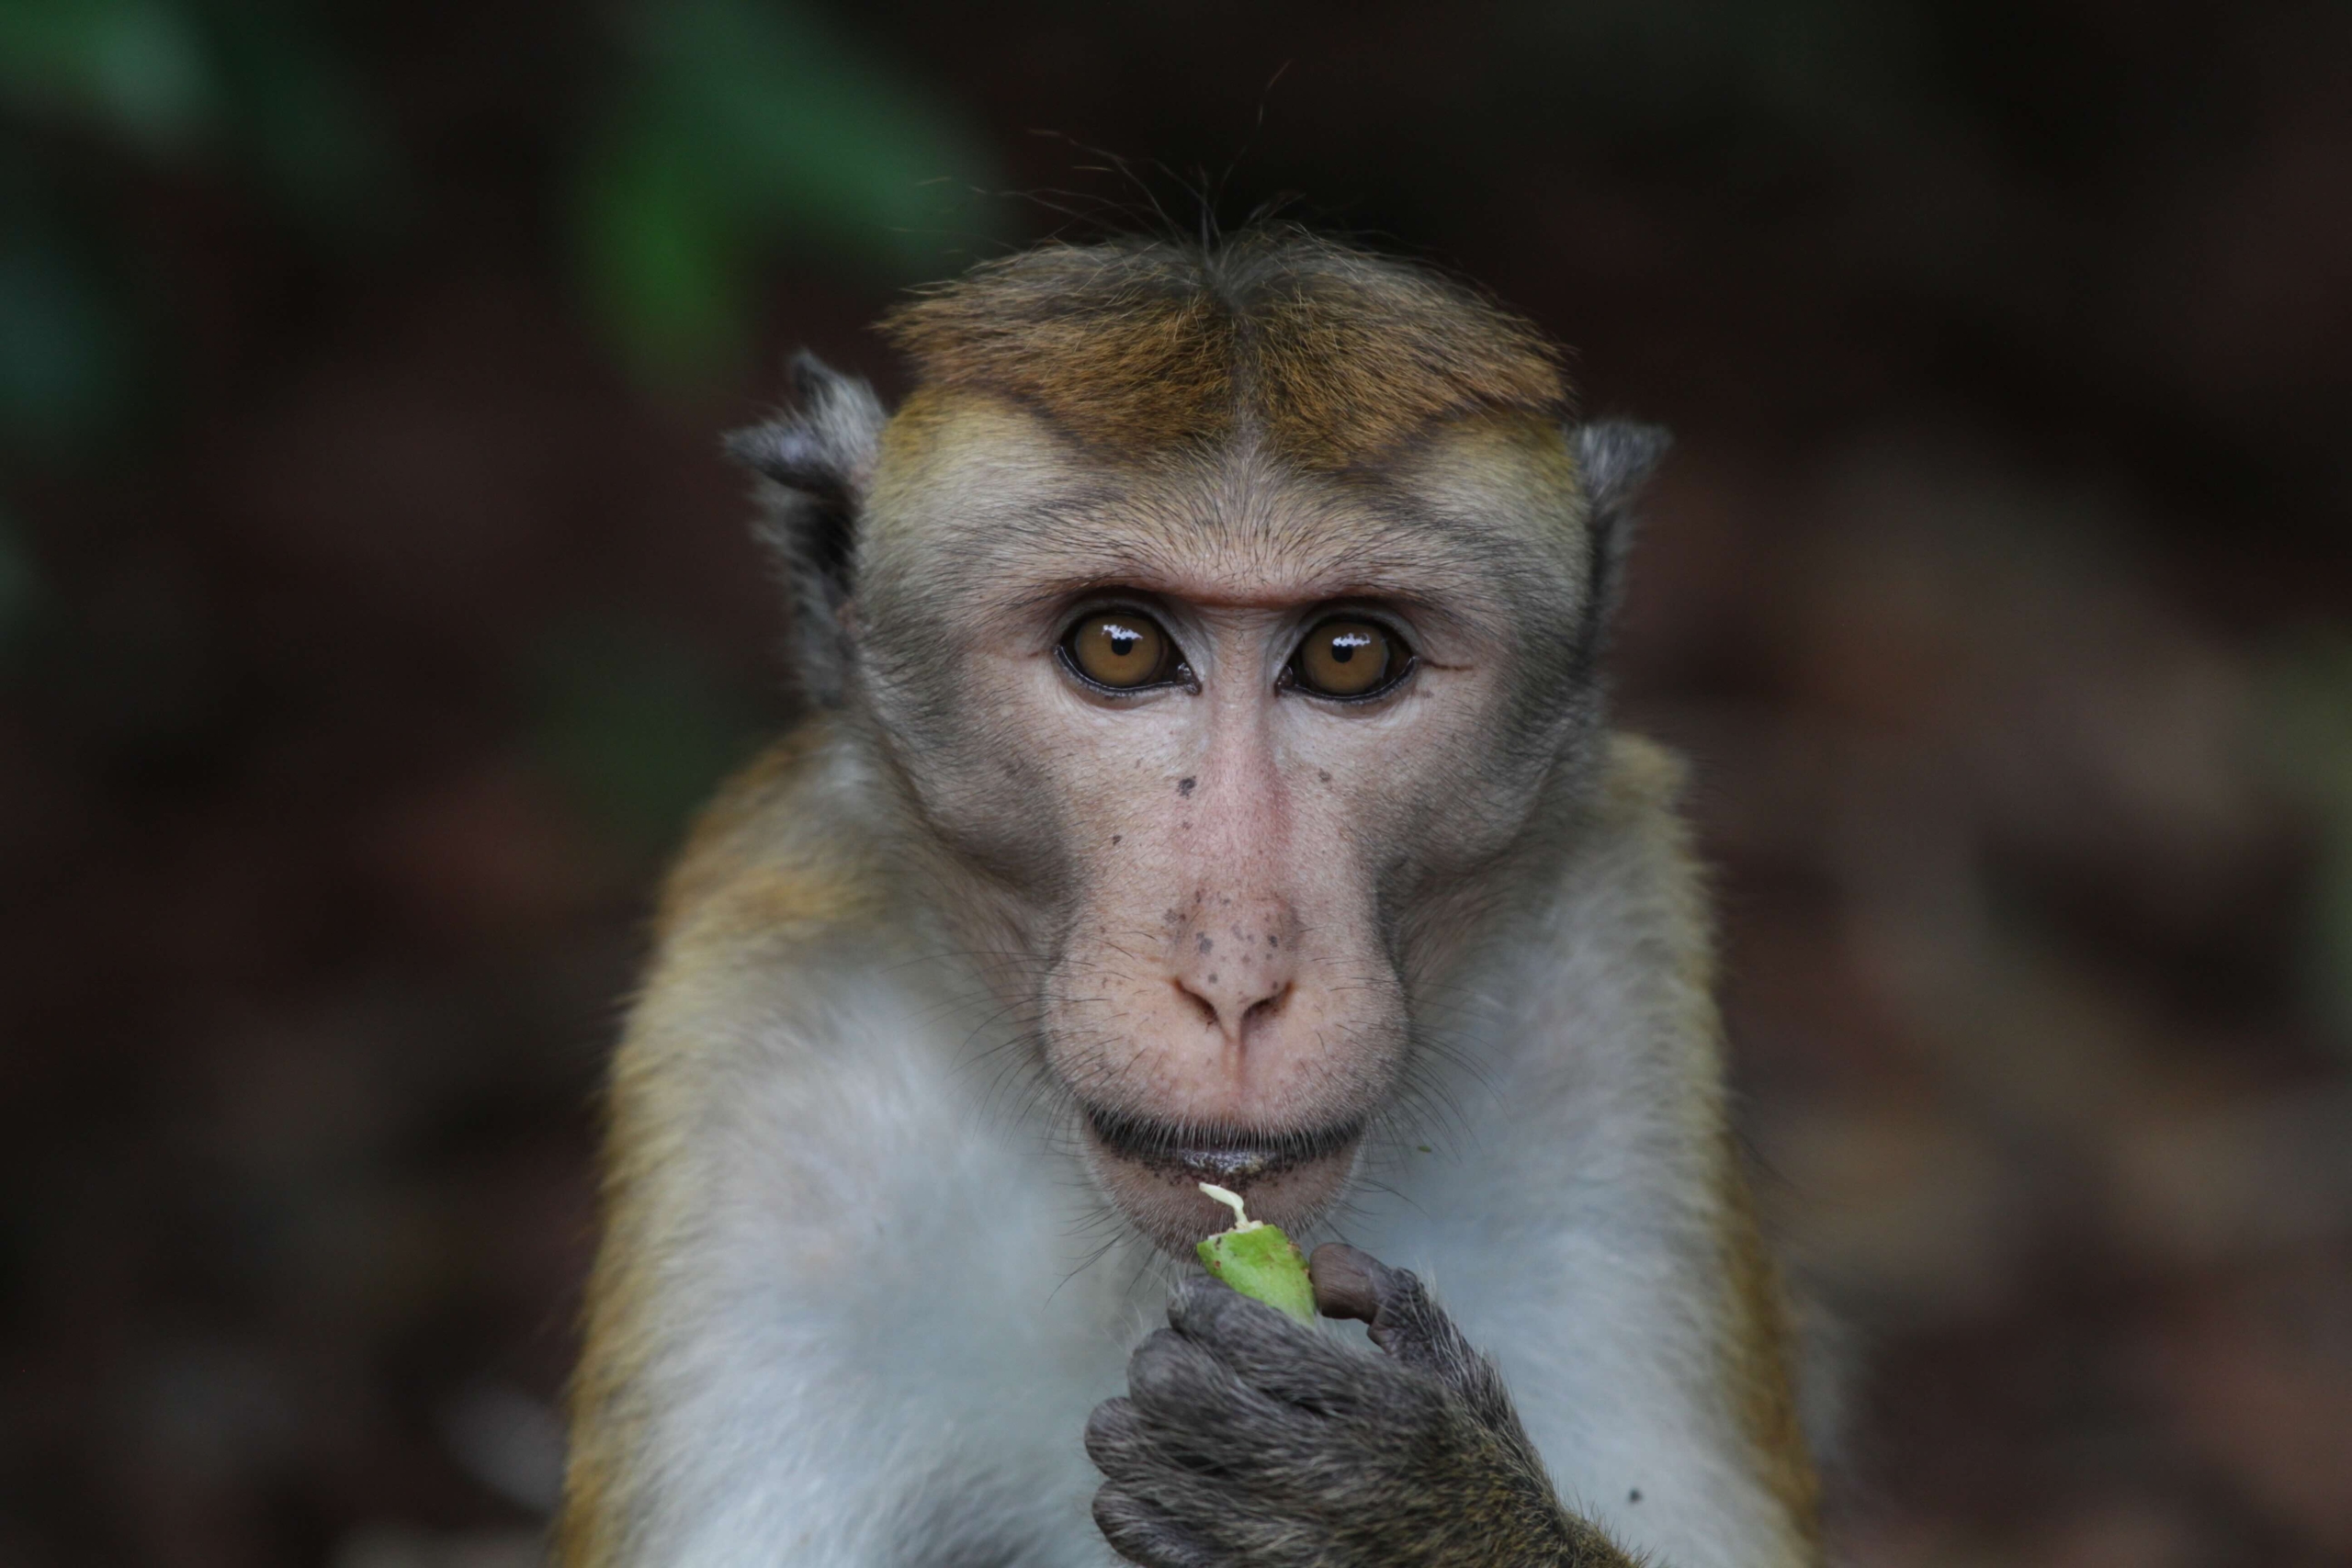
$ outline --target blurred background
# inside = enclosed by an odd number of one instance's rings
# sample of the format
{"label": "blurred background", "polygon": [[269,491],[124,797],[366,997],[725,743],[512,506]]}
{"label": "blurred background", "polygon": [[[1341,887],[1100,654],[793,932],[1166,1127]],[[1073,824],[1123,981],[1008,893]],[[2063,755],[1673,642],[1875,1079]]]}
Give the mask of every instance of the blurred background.
{"label": "blurred background", "polygon": [[1688,750],[1721,901],[1746,1123],[1854,1437],[1836,1486],[1839,1549],[1862,1564],[2303,1564],[2352,1562],[2352,11],[2344,6],[1998,0],[1551,0],[1472,5],[956,6],[928,0],[300,5],[287,0],[0,0],[0,1563],[490,1568],[529,1562],[560,1452],[554,1412],[591,1240],[594,1097],[661,862],[697,798],[791,713],[782,616],[717,434],[758,416],[793,345],[902,386],[865,324],[903,288],[1048,234],[1246,216],[1263,202],[1479,277],[1576,347],[1588,408],[1665,421],[1680,439],[1649,508],[1620,647],[1624,721]]}

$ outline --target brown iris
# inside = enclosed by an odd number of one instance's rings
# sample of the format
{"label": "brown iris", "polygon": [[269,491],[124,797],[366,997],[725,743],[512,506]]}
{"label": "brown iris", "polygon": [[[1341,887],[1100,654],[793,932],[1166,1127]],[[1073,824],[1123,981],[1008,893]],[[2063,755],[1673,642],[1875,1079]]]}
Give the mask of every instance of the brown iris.
{"label": "brown iris", "polygon": [[1063,646],[1070,662],[1086,679],[1105,687],[1125,691],[1170,680],[1177,661],[1172,642],[1153,619],[1129,610],[1093,613],[1080,619],[1065,637]]}
{"label": "brown iris", "polygon": [[1390,684],[1403,672],[1403,649],[1385,628],[1368,621],[1337,618],[1320,623],[1309,633],[1296,654],[1294,666],[1297,683],[1317,694],[1343,698],[1368,695]]}

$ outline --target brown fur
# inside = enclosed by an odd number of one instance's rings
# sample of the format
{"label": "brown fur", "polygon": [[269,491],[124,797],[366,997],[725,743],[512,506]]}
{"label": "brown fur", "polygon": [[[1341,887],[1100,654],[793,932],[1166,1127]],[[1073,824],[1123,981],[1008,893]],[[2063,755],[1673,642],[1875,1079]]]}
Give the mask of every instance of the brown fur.
{"label": "brown fur", "polygon": [[644,1425],[635,1389],[659,1348],[659,1269],[667,1253],[662,1242],[684,1224],[684,1197],[664,1179],[684,1168],[683,1151],[707,1074],[723,1066],[699,1032],[676,1027],[677,1013],[691,1015],[698,994],[725,995],[730,970],[756,953],[858,927],[880,913],[883,876],[846,846],[863,840],[824,832],[808,797],[820,781],[811,765],[826,750],[833,727],[820,718],[804,724],[737,774],[702,813],[660,897],[656,920],[660,959],[645,987],[684,1006],[639,1008],[615,1062],[607,1103],[602,1245],[582,1310],[584,1350],[570,1391],[572,1438],[554,1558],[568,1568],[600,1568],[629,1559],[628,1529]]}
{"label": "brown fur", "polygon": [[1048,245],[993,263],[929,292],[890,315],[884,330],[910,357],[925,387],[997,394],[1036,408],[1089,446],[1124,455],[1204,446],[1255,432],[1283,457],[1314,469],[1342,469],[1386,451],[1433,423],[1484,411],[1517,411],[1566,418],[1569,395],[1557,349],[1525,320],[1425,268],[1368,255],[1306,234],[1276,230],[1240,235],[1214,250],[1147,240],[1092,246]]}
{"label": "brown fur", "polygon": [[[1723,1089],[1724,1038],[1715,1006],[1716,977],[1712,941],[1702,936],[1678,959],[1698,1013],[1679,1033],[1696,1053],[1688,1066],[1688,1094],[1679,1101],[1692,1139],[1713,1147],[1714,1225],[1722,1286],[1716,1372],[1759,1483],[1784,1508],[1795,1539],[1796,1563],[1822,1561],[1819,1480],[1797,1407],[1795,1337],[1780,1273],[1758,1218],[1745,1157],[1733,1131]],[[1680,805],[1690,779],[1682,758],[1644,738],[1613,734],[1600,797],[1605,840],[1629,842],[1650,837],[1679,868],[1670,883],[1687,901],[1674,923],[1702,934],[1709,921],[1702,897],[1703,877]]]}
{"label": "brown fur", "polygon": [[658,901],[655,935],[664,951],[676,950],[690,925],[695,934],[732,947],[731,937],[804,935],[814,926],[836,927],[877,914],[881,903],[879,869],[849,850],[847,840],[794,820],[793,800],[810,785],[809,766],[832,739],[833,725],[820,717],[793,730],[734,776],[699,817]]}
{"label": "brown fur", "polygon": [[1794,1389],[1794,1339],[1778,1269],[1761,1235],[1749,1186],[1737,1148],[1727,1136],[1724,1152],[1725,1275],[1732,1342],[1727,1348],[1725,1371],[1742,1428],[1758,1461],[1763,1483],[1785,1508],[1804,1544],[1807,1562],[1818,1561],[1821,1546],[1819,1481],[1801,1424]]}

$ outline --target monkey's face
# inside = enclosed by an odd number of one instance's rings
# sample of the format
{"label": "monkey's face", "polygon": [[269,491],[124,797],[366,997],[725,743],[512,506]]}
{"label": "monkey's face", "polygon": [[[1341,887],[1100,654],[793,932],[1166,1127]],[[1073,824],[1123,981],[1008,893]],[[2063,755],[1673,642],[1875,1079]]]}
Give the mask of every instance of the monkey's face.
{"label": "monkey's face", "polygon": [[1245,1193],[1253,1213],[1293,1227],[1311,1221],[1343,1193],[1367,1136],[1392,1127],[1422,1027],[1417,1015],[1475,919],[1459,891],[1529,849],[1539,801],[1593,720],[1582,508],[1567,448],[1556,427],[1496,420],[1450,427],[1379,471],[1316,477],[1232,449],[1125,465],[1082,457],[1039,422],[1000,403],[915,401],[888,434],[861,543],[856,605],[862,700],[929,840],[947,848],[941,905],[957,940],[1034,1030],[1044,1068],[1069,1095],[1091,1165],[1111,1200],[1160,1245],[1182,1249],[1225,1222],[1196,1184],[1210,1179]]}

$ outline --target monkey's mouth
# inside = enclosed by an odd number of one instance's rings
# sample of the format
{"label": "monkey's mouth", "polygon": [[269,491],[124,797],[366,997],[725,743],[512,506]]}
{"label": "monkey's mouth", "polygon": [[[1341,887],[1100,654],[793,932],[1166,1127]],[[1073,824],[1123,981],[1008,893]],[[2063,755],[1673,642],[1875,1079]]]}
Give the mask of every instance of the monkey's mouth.
{"label": "monkey's mouth", "polygon": [[1091,1107],[1086,1111],[1094,1137],[1111,1152],[1134,1162],[1193,1182],[1211,1182],[1241,1190],[1252,1182],[1329,1158],[1352,1146],[1363,1133],[1360,1121],[1307,1131],[1264,1133],[1236,1129],[1178,1127],[1124,1113]]}
{"label": "monkey's mouth", "polygon": [[1203,1181],[1227,1187],[1245,1197],[1252,1216],[1294,1229],[1310,1223],[1331,1205],[1347,1184],[1364,1130],[1361,1120],[1310,1129],[1274,1131],[1178,1125],[1088,1105],[1084,1110],[1090,1161],[1111,1198],[1163,1247],[1188,1256],[1193,1242],[1227,1227],[1231,1214],[1197,1190]]}

